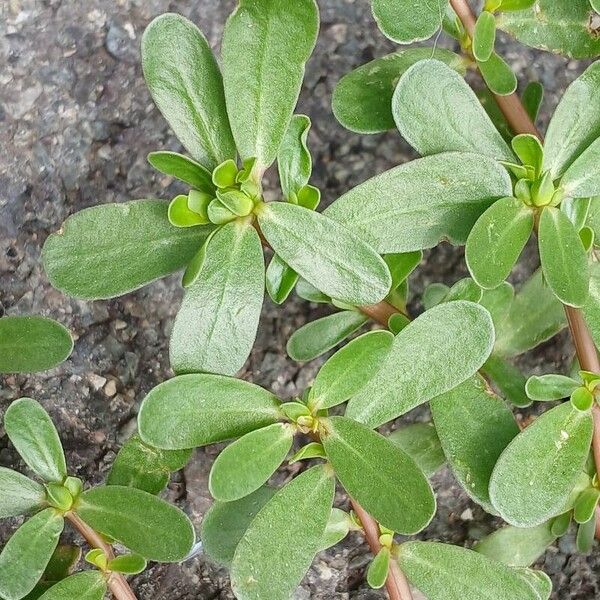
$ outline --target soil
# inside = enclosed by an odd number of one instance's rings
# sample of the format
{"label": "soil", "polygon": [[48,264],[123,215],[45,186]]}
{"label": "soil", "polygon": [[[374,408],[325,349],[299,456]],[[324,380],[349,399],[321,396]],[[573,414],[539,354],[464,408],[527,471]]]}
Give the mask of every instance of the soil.
{"label": "soil", "polygon": [[[56,318],[70,328],[77,341],[72,357],[59,368],[39,375],[5,377],[0,388],[0,413],[17,397],[33,396],[49,410],[61,433],[72,473],[93,484],[102,482],[120,445],[135,429],[136,409],[149,389],[170,376],[166,341],[182,294],[177,275],[111,301],[85,302],[65,297],[50,286],[40,265],[40,250],[47,236],[58,229],[67,216],[90,205],[139,198],[172,198],[179,190],[178,184],[154,171],[145,160],[148,151],[180,148],[152,101],[143,83],[139,57],[140,37],[149,20],[166,10],[182,13],[197,23],[217,49],[224,21],[235,4],[232,0],[0,0],[0,309],[9,314],[43,314]],[[395,131],[376,136],[358,136],[343,129],[333,117],[330,106],[332,90],[339,77],[364,62],[396,49],[377,29],[366,0],[319,0],[322,23],[317,48],[309,63],[298,110],[313,118],[310,142],[315,165],[313,183],[322,189],[325,205],[366,178],[416,156]],[[241,376],[269,388],[284,398],[294,397],[312,379],[321,361],[300,365],[286,357],[285,344],[293,330],[324,313],[324,308],[292,298],[280,308],[266,300],[256,344]],[[318,556],[294,599],[384,599],[384,592],[369,590],[362,576],[371,557],[361,537],[354,533],[338,546]],[[180,565],[154,565],[132,583],[141,600],[203,600],[232,598],[226,572],[201,555]],[[500,524],[467,498],[446,469],[433,477],[440,510],[422,537],[469,546]],[[554,545],[538,563],[554,580],[554,600],[600,598],[599,557],[596,548],[588,557],[576,553],[572,532]],[[540,121],[544,127],[565,87],[587,64],[536,51],[502,38],[498,47],[517,72],[521,83],[538,78],[547,88]],[[207,476],[218,447],[197,452],[190,464],[174,477],[165,495],[185,510],[198,526],[211,501],[207,489]],[[451,283],[467,275],[462,250],[443,244],[426,254],[421,270],[410,280],[415,299],[411,309],[420,310],[418,298],[425,285],[434,281]],[[529,374],[564,368],[573,356],[567,334],[562,334],[519,362]],[[0,465],[23,467],[0,428]],[[529,252],[513,278],[518,282],[536,266],[534,253]],[[427,419],[426,408],[408,414],[402,422]],[[4,521],[0,527],[0,538],[6,540],[15,522]],[[340,507],[347,504],[341,491],[337,497]]]}

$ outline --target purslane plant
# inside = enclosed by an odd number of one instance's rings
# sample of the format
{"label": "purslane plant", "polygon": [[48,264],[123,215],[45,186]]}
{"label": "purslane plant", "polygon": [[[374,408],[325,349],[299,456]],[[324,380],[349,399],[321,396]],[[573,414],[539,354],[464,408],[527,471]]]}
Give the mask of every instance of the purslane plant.
{"label": "purslane plant", "polygon": [[[437,1],[373,0],[373,12],[384,34],[401,43],[428,38],[441,27],[460,41],[463,57],[444,50],[408,49],[364,66],[340,80],[333,101],[335,116],[350,129],[371,134],[394,126],[423,157],[374,177],[345,194],[321,214],[315,212],[320,193],[308,184],[312,166],[307,144],[309,118],[293,114],[304,69],[318,30],[318,15],[314,1],[242,0],[224,29],[221,73],[204,37],[194,25],[176,14],[157,18],[145,33],[142,48],[144,71],[151,95],[192,158],[169,151],[150,154],[154,167],[187,183],[191,190],[167,203],[150,199],[93,208],[73,216],[44,246],[44,263],[53,284],[71,294],[91,298],[112,297],[185,266],[185,295],[171,341],[171,361],[177,376],[150,391],[139,412],[139,431],[119,452],[106,486],[72,494],[63,475],[36,472],[45,482],[44,500],[57,520],[81,518],[142,556],[116,557],[103,538],[86,558],[100,571],[69,576],[45,593],[57,598],[76,597],[87,584],[101,599],[106,583],[124,586],[119,572],[135,572],[157,554],[131,533],[137,504],[130,501],[114,527],[85,505],[89,496],[120,496],[109,508],[134,496],[186,519],[155,496],[196,447],[233,440],[215,459],[208,485],[216,502],[203,521],[201,539],[209,556],[229,567],[237,598],[288,599],[317,552],[340,541],[350,529],[362,530],[374,555],[365,578],[372,587],[386,586],[393,600],[412,597],[403,574],[430,600],[478,599],[481,589],[502,600],[548,598],[552,588],[546,575],[528,568],[575,520],[578,548],[588,552],[593,541],[599,492],[591,446],[600,449],[592,418],[600,363],[582,318],[596,341],[600,340],[600,273],[593,263],[600,211],[597,143],[600,133],[597,65],[592,65],[565,93],[542,143],[533,123],[543,94],[539,84],[527,85],[522,105],[514,93],[517,78],[495,51],[496,26],[510,30],[524,42],[579,56],[594,54],[594,3],[514,0],[490,1],[476,21],[464,0]],[[330,304],[341,311],[303,327],[288,341],[289,356],[307,361],[334,347],[372,318],[392,332],[372,331],[349,342],[323,365],[311,387],[293,401],[283,401],[258,386],[230,378],[242,365],[253,343],[265,284],[273,300],[283,302],[295,286],[300,298]],[[427,477],[445,461],[468,495],[486,510],[510,523],[469,550],[432,542],[395,542],[394,533],[409,535],[422,531],[435,513],[435,500]],[[408,277],[427,250],[443,240],[464,245],[471,276],[449,287],[434,283],[422,295],[425,312],[412,321],[407,313]],[[509,360],[554,335],[568,323],[575,339],[580,364],[570,375],[525,378]],[[537,233],[542,266],[516,294],[506,279],[532,231]],[[520,431],[511,409],[489,387],[482,374],[514,405],[571,397]],[[505,117],[482,105],[461,77],[468,65],[478,67]],[[399,429],[386,438],[373,430],[428,402],[434,422]],[[290,461],[319,461],[278,490],[267,483],[293,449]],[[277,160],[284,203],[263,201],[263,174]],[[332,507],[336,479],[351,497],[352,513]],[[44,586],[61,579],[37,566],[25,581]],[[19,600],[25,591],[0,574],[0,593]],[[261,244],[272,246],[276,254],[265,273]],[[12,503],[24,507],[26,485],[20,479]],[[6,414],[25,406],[39,417],[39,406],[21,399]],[[43,553],[51,571],[62,553]],[[133,598],[127,586],[111,590],[119,598]],[[556,36],[558,21],[572,34]],[[538,16],[545,23],[532,42]],[[583,12],[591,21],[581,29]],[[171,526],[158,514],[160,527]]]}

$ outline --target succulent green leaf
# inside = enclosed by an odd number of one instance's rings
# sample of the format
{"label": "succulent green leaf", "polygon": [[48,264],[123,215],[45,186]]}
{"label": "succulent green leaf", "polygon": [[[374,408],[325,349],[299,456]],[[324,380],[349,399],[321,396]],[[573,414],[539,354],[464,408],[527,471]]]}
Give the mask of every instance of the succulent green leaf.
{"label": "succulent green leaf", "polygon": [[0,467],[0,518],[16,516],[30,512],[42,506],[45,500],[45,495],[44,488],[40,484],[17,472],[7,468]]}
{"label": "succulent green leaf", "polygon": [[212,181],[212,176],[210,171],[200,163],[188,157],[178,153],[169,151],[158,151],[152,152],[148,155],[148,162],[156,169],[162,173],[176,178],[188,184],[193,188],[202,192],[214,195],[215,187]]}
{"label": "succulent green leaf", "polygon": [[594,517],[587,522],[580,525],[577,532],[576,541],[576,546],[578,551],[584,554],[589,553],[592,549],[595,536],[596,522],[596,518]]}
{"label": "succulent green leaf", "polygon": [[390,556],[390,550],[386,547],[382,547],[370,564],[367,573],[367,581],[370,587],[375,589],[379,589],[383,587],[387,578],[389,568]]}
{"label": "succulent green leaf", "polygon": [[318,289],[337,300],[351,304],[373,304],[382,300],[387,294],[391,286],[391,276],[383,259],[351,230],[323,215],[302,207],[282,202],[274,202],[263,205],[258,216],[260,227],[266,239],[285,262],[301,276]]}
{"label": "succulent green leaf", "polygon": [[266,427],[250,432],[232,443],[221,452],[213,464],[209,479],[209,488],[212,495],[217,501],[228,502],[237,500],[250,494],[260,488],[279,467],[291,449],[294,436],[294,427],[283,423],[276,423]]}
{"label": "succulent green leaf", "polygon": [[509,525],[495,531],[476,544],[473,549],[489,558],[503,563],[510,566],[521,567],[528,567],[539,559],[550,545],[555,541],[556,537],[552,532],[550,522],[545,522],[535,527],[527,528],[514,527]]}
{"label": "succulent green leaf", "polygon": [[412,583],[431,600],[540,600],[539,596],[528,581],[520,575],[520,571],[490,559],[479,553],[452,545],[433,542],[410,541],[401,545],[398,554],[398,561],[401,569]]}
{"label": "succulent green leaf", "polygon": [[483,366],[481,370],[484,375],[492,381],[506,400],[519,407],[526,407],[531,405],[533,401],[528,398],[525,390],[526,382],[526,378],[519,369],[508,360],[494,351]]}
{"label": "succulent green leaf", "polygon": [[575,227],[577,231],[581,232],[581,230],[586,224],[592,205],[592,198],[566,198],[560,203],[560,208],[569,218]]}
{"label": "succulent green leaf", "polygon": [[595,514],[596,508],[600,499],[600,491],[596,488],[590,487],[583,491],[578,497],[575,502],[573,515],[576,523],[583,524],[590,520]]}
{"label": "succulent green leaf", "polygon": [[539,139],[535,136],[531,134],[521,134],[514,137],[510,142],[515,153],[524,165],[533,167],[536,178],[541,174],[543,159],[543,148]]}
{"label": "succulent green leaf", "polygon": [[0,555],[0,596],[5,600],[19,600],[31,592],[41,577],[52,556],[64,527],[64,518],[52,508],[47,508],[34,516],[21,525],[4,546]]}
{"label": "succulent green leaf", "polygon": [[392,290],[396,289],[403,283],[419,264],[423,257],[423,253],[420,251],[414,251],[414,252],[386,254],[383,257],[390,271],[392,278]]}
{"label": "succulent green leaf", "polygon": [[194,159],[211,171],[225,160],[235,157],[235,146],[226,112],[222,78],[216,60],[204,35],[194,24],[181,15],[166,13],[154,19],[146,29],[142,39],[142,65],[146,82],[155,103],[183,145]]}
{"label": "succulent green leaf", "polygon": [[460,300],[465,300],[476,303],[480,301],[483,295],[483,290],[472,278],[463,278],[456,282],[448,291],[442,301],[444,302],[448,302]]}
{"label": "succulent green leaf", "polygon": [[[463,244],[476,220],[493,202],[512,193],[510,178],[505,169],[494,160],[480,155],[454,152],[423,158],[401,165],[372,178],[344,194],[324,211],[325,215],[345,225],[360,236],[378,252],[385,254],[411,251],[433,247],[444,238],[455,244]],[[439,130],[429,122],[427,128],[429,139],[432,131]],[[468,131],[478,130],[474,124]]]}
{"label": "succulent green leaf", "polygon": [[529,8],[501,14],[498,18],[497,27],[505,31],[522,43],[540,49],[565,55],[574,58],[590,58],[600,54],[600,40],[590,25],[590,9],[589,0],[571,0],[567,3],[554,0],[539,0],[535,2],[528,1]]}
{"label": "succulent green leaf", "polygon": [[322,366],[315,379],[311,392],[310,406],[318,410],[338,405],[352,397],[366,385],[375,374],[391,349],[394,337],[390,332],[381,330],[368,332],[353,340],[339,350]]}
{"label": "succulent green leaf", "polygon": [[531,209],[515,198],[509,197],[497,201],[488,208],[477,220],[468,237],[465,250],[465,257],[472,276],[479,286],[488,289],[493,289],[502,283],[510,273],[529,238],[533,230],[534,224],[534,214]]}
{"label": "succulent green leaf", "polygon": [[172,226],[167,218],[168,204],[158,200],[138,200],[120,204],[107,204],[85,209],[68,218],[64,223],[60,231],[49,236],[43,248],[42,257],[46,274],[54,287],[72,296],[88,299],[102,299],[115,297],[137,289],[150,282],[180,269],[192,258],[211,230],[212,226],[183,229]]}
{"label": "succulent green leaf", "polygon": [[147,564],[144,558],[135,554],[127,554],[125,555],[121,555],[109,561],[108,568],[112,571],[128,574],[138,574],[145,570]]}
{"label": "succulent green leaf", "polygon": [[323,466],[316,466],[304,472],[278,491],[258,513],[249,526],[236,549],[231,568],[231,580],[234,593],[239,600],[287,600],[297,586],[308,569],[320,547],[331,512],[335,488],[333,475]]}
{"label": "succulent green leaf", "polygon": [[194,542],[194,531],[190,520],[180,509],[149,493],[132,487],[110,485],[96,487],[84,492],[80,497],[76,510],[80,517],[90,526],[97,531],[119,541],[129,549],[149,560],[164,562],[176,562],[182,560],[190,551]]}
{"label": "succulent green leaf", "polygon": [[328,304],[332,302],[332,299],[318,290],[304,279],[300,278],[296,288],[296,292],[299,297],[310,302]]}
{"label": "succulent green leaf", "polygon": [[169,480],[171,472],[183,468],[191,456],[191,450],[162,450],[144,443],[136,433],[122,446],[113,463],[107,481],[107,485],[117,485],[134,487],[156,495],[165,488]]}
{"label": "succulent green leaf", "polygon": [[[532,122],[536,122],[543,99],[544,95],[544,86],[539,82],[533,81],[528,83],[522,95],[521,100],[524,107]],[[533,4],[537,0],[526,0]]]}
{"label": "succulent green leaf", "polygon": [[315,45],[319,24],[318,9],[315,0],[300,0],[290,3],[286,0],[242,0],[227,22],[222,40],[222,54],[223,76],[227,109],[237,147],[243,159],[256,157],[259,173],[269,167],[275,159],[293,114],[304,74],[304,67]]}
{"label": "succulent green leaf", "polygon": [[446,459],[434,425],[431,422],[423,423],[418,422],[400,428],[389,435],[388,439],[398,446],[415,461],[417,465],[424,473],[428,477],[432,475],[445,463]]}
{"label": "succulent green leaf", "polygon": [[393,531],[404,534],[414,534],[426,527],[435,513],[436,502],[430,484],[413,459],[398,446],[382,435],[357,422],[345,417],[331,417],[323,424],[324,431],[321,437],[323,445],[337,477],[348,493],[383,526]]}
{"label": "succulent green leaf", "polygon": [[312,442],[304,446],[293,455],[289,460],[289,465],[299,461],[304,460],[315,458],[326,458],[325,452],[321,443],[317,442]]}
{"label": "succulent green leaf", "polygon": [[346,415],[372,427],[376,427],[405,413],[417,406],[455,387],[472,376],[482,365],[490,354],[494,340],[494,330],[490,314],[478,304],[462,301],[439,304],[427,311],[412,322],[396,336],[391,350],[378,372],[368,385],[349,401]]}
{"label": "succulent green leaf", "polygon": [[517,78],[509,64],[500,56],[497,53],[493,52],[488,60],[484,62],[477,61],[477,65],[490,91],[497,95],[509,95],[515,92],[517,85]]}
{"label": "succulent green leaf", "polygon": [[55,584],[40,597],[39,600],[72,600],[76,598],[79,600],[104,600],[107,590],[107,582],[104,574],[98,571],[84,571],[70,576]]}
{"label": "succulent green leaf", "polygon": [[266,289],[271,299],[277,304],[281,304],[286,300],[298,281],[299,275],[279,257],[276,253],[273,257],[266,270]]}
{"label": "succulent green leaf", "polygon": [[590,293],[588,298],[582,309],[585,320],[590,330],[592,336],[597,347],[600,347],[600,264],[593,262],[590,266]]}
{"label": "succulent green leaf", "polygon": [[458,55],[443,48],[412,48],[383,56],[361,66],[341,78],[334,89],[332,106],[335,117],[345,128],[358,133],[378,133],[394,128],[395,124],[391,109],[393,93],[400,77],[409,67],[422,60],[434,58],[445,63],[463,76],[466,70],[466,62]]}
{"label": "succulent green leaf", "polygon": [[562,512],[587,459],[592,435],[592,416],[587,412],[578,411],[567,402],[546,412],[516,437],[501,455],[494,469],[490,484],[490,495],[493,505],[507,522],[515,526],[526,527],[535,526]]}
{"label": "succulent green leaf", "polygon": [[48,414],[38,402],[29,398],[22,398],[13,402],[6,411],[4,418],[4,424],[7,435],[15,448],[32,471],[45,481],[62,483],[67,474],[64,454],[58,433]]}
{"label": "succulent green leaf", "polygon": [[548,284],[560,301],[571,306],[580,307],[584,305],[589,295],[589,272],[587,255],[577,231],[570,220],[560,209],[552,207],[546,207],[542,212],[539,222],[538,237],[540,257],[543,273]]}
{"label": "succulent green leaf", "polygon": [[537,270],[525,283],[516,295],[510,307],[507,318],[496,323],[497,340],[494,352],[504,356],[515,356],[523,353],[549,339],[566,326],[566,319],[563,306],[544,281],[541,270]]}
{"label": "succulent green leaf", "polygon": [[389,317],[388,321],[387,326],[390,332],[396,335],[410,323],[410,319],[402,313],[394,313]]}
{"label": "succulent green leaf", "polygon": [[197,213],[189,209],[188,204],[188,196],[184,194],[175,197],[170,203],[168,209],[168,218],[170,223],[175,227],[184,228],[207,224],[209,222],[208,217]]}
{"label": "succulent green leaf", "polygon": [[51,319],[39,316],[7,316],[0,319],[0,373],[29,373],[47,370],[56,366],[68,358],[73,348],[73,341],[68,330],[59,323]]}
{"label": "succulent green leaf", "polygon": [[494,326],[498,329],[500,323],[504,322],[509,312],[512,303],[514,299],[514,288],[509,282],[504,282],[492,290],[484,290],[479,303],[486,308],[490,313],[494,322]]}
{"label": "succulent green leaf", "polygon": [[516,571],[521,577],[525,581],[529,584],[536,595],[535,596],[535,600],[549,600],[552,590],[552,582],[548,575],[542,571],[525,568],[517,568]]}
{"label": "succulent green leaf", "polygon": [[443,18],[449,0],[418,0],[414,1],[402,0],[372,0],[372,11],[379,27],[386,37],[400,44],[405,44],[428,39],[441,27]]}
{"label": "succulent green leaf", "polygon": [[447,460],[456,478],[469,496],[489,513],[495,514],[488,492],[491,475],[499,456],[519,432],[519,428],[511,411],[501,399],[486,389],[485,381],[479,376],[475,376],[449,391],[431,400],[430,407],[438,435]]}
{"label": "succulent green leaf", "polygon": [[274,495],[278,489],[263,486],[251,494],[233,502],[215,502],[204,516],[200,535],[206,554],[218,563],[230,567],[236,548],[255,516]]}
{"label": "succulent green leaf", "polygon": [[472,50],[475,59],[480,62],[484,62],[489,60],[494,50],[496,36],[495,17],[491,12],[486,11],[482,11],[477,19],[474,31]]}
{"label": "succulent green leaf", "polygon": [[264,295],[264,261],[260,238],[252,225],[247,222],[236,221],[222,227],[213,237],[199,278],[187,287],[181,307],[175,320],[170,343],[170,356],[172,368],[178,373],[205,371],[233,375],[242,367],[248,356],[254,342]]}
{"label": "succulent green leaf", "polygon": [[356,311],[341,311],[316,320],[306,324],[292,334],[287,343],[287,353],[294,361],[309,361],[328,351],[337,345],[367,322],[368,317]]}
{"label": "succulent green leaf", "polygon": [[311,125],[311,119],[304,115],[298,114],[293,116],[289,124],[277,156],[278,169],[281,187],[284,198],[289,199],[293,193],[297,195],[301,188],[307,185],[312,171],[312,159],[307,144],[308,135]]}
{"label": "succulent green leaf", "polygon": [[140,436],[145,443],[161,448],[177,450],[201,446],[238,437],[256,429],[272,424],[281,418],[278,399],[271,393],[256,385],[229,377],[207,374],[189,374],[170,379],[153,388],[144,399],[138,417]]}
{"label": "succulent green leaf", "polygon": [[426,287],[423,293],[422,300],[425,310],[428,310],[441,303],[446,297],[450,290],[449,286],[438,282],[434,282]]}
{"label": "succulent green leaf", "polygon": [[[499,160],[515,161],[513,153],[493,124],[473,91],[461,76],[445,64],[436,60],[423,60],[408,69],[401,77],[394,93],[392,104],[392,110],[398,129],[407,142],[423,156],[453,151],[475,153]],[[432,95],[432,87],[440,92]]]}
{"label": "succulent green leaf", "polygon": [[[544,148],[544,170],[550,170],[554,180],[564,174],[569,167],[600,135],[600,107],[596,101],[600,84],[600,62],[595,62],[579,77],[568,87],[556,109],[548,127]],[[576,12],[586,0],[575,0],[563,9],[558,8],[560,3],[546,1],[544,4],[554,4],[558,10],[563,10],[567,13],[571,13],[571,5]],[[600,37],[597,42],[600,49]]]}
{"label": "succulent green leaf", "polygon": [[525,388],[527,395],[531,400],[538,401],[551,401],[558,400],[569,397],[575,389],[581,386],[581,383],[569,377],[557,374],[548,374],[540,376],[533,376],[528,379]]}
{"label": "succulent green leaf", "polygon": [[320,550],[325,550],[335,545],[344,539],[348,533],[350,528],[350,516],[345,512],[339,509],[333,508],[322,540]]}
{"label": "succulent green leaf", "polygon": [[565,195],[574,198],[580,198],[582,203],[584,198],[600,195],[600,136],[579,156],[575,160],[567,169],[561,180],[561,186],[564,190]]}

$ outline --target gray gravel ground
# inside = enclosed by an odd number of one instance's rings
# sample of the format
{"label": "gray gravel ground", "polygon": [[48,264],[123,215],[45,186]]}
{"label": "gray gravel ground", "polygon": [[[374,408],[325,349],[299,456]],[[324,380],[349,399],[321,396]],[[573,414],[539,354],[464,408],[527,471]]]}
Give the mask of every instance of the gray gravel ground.
{"label": "gray gravel ground", "polygon": [[[74,355],[61,367],[37,376],[6,376],[0,388],[0,411],[16,398],[25,395],[36,397],[48,409],[62,433],[72,472],[92,483],[102,482],[119,446],[135,428],[136,408],[146,392],[170,376],[166,343],[181,293],[175,276],[113,301],[85,302],[69,299],[50,287],[40,265],[40,249],[48,234],[58,229],[68,215],[94,204],[138,198],[170,198],[178,191],[177,184],[151,170],[144,157],[154,149],[178,149],[178,145],[145,89],[139,62],[139,43],[144,27],[155,16],[166,11],[180,12],[196,21],[217,48],[223,22],[235,3],[231,0],[0,0],[0,306],[9,314],[41,313],[58,319],[70,328],[77,339]],[[329,108],[332,90],[339,77],[356,66],[395,49],[377,30],[366,0],[319,0],[322,23],[318,46],[310,62],[298,109],[314,120],[310,139],[315,165],[314,183],[322,189],[326,203],[365,179],[415,156],[395,132],[373,137],[352,135],[336,123]],[[302,389],[316,372],[318,360],[303,367],[285,357],[285,343],[294,328],[322,314],[323,309],[293,299],[280,309],[266,301],[256,345],[242,376],[289,398]],[[385,595],[368,589],[362,578],[370,556],[360,537],[352,534],[343,544],[318,556],[297,594],[296,599],[376,599]],[[155,566],[132,582],[140,600],[200,600],[232,598],[225,572],[201,556],[182,565]],[[499,525],[461,492],[447,471],[435,475],[439,512],[423,536],[467,546]],[[600,597],[598,549],[589,556],[576,555],[573,536],[567,536],[539,562],[555,581],[555,599]],[[547,90],[542,117],[544,126],[565,86],[584,68],[584,64],[502,42],[501,49],[517,70],[521,80],[540,78]],[[216,448],[204,450],[169,484],[168,497],[187,511],[197,525],[210,504],[206,481]],[[412,285],[416,295],[431,281],[453,282],[466,274],[462,251],[443,245],[429,253]],[[540,372],[561,368],[569,359],[572,349],[565,334],[521,361],[526,370]],[[0,428],[0,465],[19,466],[17,457]],[[515,276],[517,281],[536,265],[531,253]],[[426,418],[425,410],[410,413],[405,421]],[[4,522],[0,534],[5,540],[10,529]]]}

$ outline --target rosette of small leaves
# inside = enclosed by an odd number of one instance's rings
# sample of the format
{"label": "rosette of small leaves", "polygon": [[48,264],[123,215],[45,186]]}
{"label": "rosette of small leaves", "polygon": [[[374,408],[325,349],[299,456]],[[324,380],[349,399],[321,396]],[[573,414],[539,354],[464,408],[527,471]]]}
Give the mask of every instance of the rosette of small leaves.
{"label": "rosette of small leaves", "polygon": [[[9,439],[35,478],[31,478],[8,468],[0,468],[0,518],[26,515],[27,519],[15,532],[0,552],[0,596],[5,600],[31,599],[41,597],[45,600],[61,600],[80,596],[99,600],[104,597],[110,573],[133,573],[145,569],[145,559],[166,562],[180,561],[189,553],[194,541],[194,530],[189,520],[181,510],[148,493],[127,486],[99,486],[85,489],[82,480],[68,474],[64,453],[54,424],[40,404],[30,398],[21,398],[10,405],[4,416],[4,426]],[[80,550],[58,545],[65,521],[80,520],[111,542],[118,542],[134,553],[108,558],[100,549],[88,554],[88,561],[98,567],[99,571],[71,574],[80,554]]]}
{"label": "rosette of small leaves", "polygon": [[[300,276],[324,293],[350,305],[373,304],[383,299],[390,289],[390,276],[384,260],[354,232],[316,211],[320,192],[308,184],[312,168],[307,142],[310,120],[302,115],[293,115],[304,73],[304,67],[315,45],[318,29],[318,11],[316,1],[242,0],[227,22],[222,41],[222,73],[206,39],[196,26],[180,15],[164,14],[149,24],[142,41],[143,70],[152,98],[189,154],[164,151],[150,153],[149,161],[156,169],[189,185],[189,192],[177,196],[168,204],[154,199],[92,207],[69,218],[59,233],[50,236],[43,249],[44,266],[53,285],[69,294],[85,298],[110,298],[133,290],[184,267],[183,284],[186,290],[173,330],[170,347],[171,366],[178,373],[202,371],[234,375],[243,365],[254,342],[265,290],[265,271],[261,235],[276,253],[266,272],[266,288],[275,302],[283,302]],[[264,202],[263,174],[277,159],[284,202]]]}
{"label": "rosette of small leaves", "polygon": [[47,370],[58,365],[69,357],[73,348],[73,340],[68,330],[59,323],[51,319],[39,316],[5,316],[0,319],[0,373],[30,373]]}

